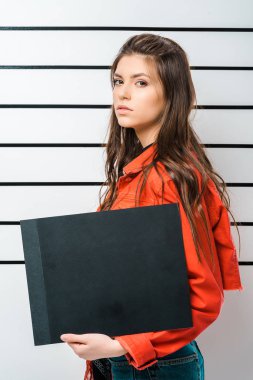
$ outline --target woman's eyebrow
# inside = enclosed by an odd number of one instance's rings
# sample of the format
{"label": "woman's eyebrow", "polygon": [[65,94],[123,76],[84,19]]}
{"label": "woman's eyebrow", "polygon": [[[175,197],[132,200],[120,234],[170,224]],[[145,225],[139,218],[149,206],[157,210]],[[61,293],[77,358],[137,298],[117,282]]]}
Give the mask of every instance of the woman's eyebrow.
{"label": "woman's eyebrow", "polygon": [[[146,77],[150,78],[150,76],[144,73],[138,73],[131,75],[130,78],[133,78],[141,76],[148,76]],[[117,76],[121,78],[123,77],[119,74],[117,73],[114,73],[114,76]]]}

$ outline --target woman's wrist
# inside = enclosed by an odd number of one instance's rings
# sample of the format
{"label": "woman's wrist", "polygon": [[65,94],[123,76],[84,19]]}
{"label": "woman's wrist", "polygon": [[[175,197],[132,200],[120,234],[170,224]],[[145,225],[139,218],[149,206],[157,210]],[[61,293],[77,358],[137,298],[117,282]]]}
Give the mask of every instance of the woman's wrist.
{"label": "woman's wrist", "polygon": [[126,354],[128,351],[121,345],[117,339],[113,338],[112,339],[115,347],[115,351],[116,355],[114,356],[120,356]]}

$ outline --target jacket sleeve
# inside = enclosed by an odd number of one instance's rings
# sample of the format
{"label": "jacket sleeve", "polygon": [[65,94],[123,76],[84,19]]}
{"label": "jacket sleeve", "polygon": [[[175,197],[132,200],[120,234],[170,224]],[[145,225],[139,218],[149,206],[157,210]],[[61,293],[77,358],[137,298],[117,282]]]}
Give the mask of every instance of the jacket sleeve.
{"label": "jacket sleeve", "polygon": [[193,340],[204,330],[214,322],[220,313],[224,298],[223,292],[218,285],[208,264],[204,258],[199,263],[193,240],[189,223],[181,203],[175,185],[171,179],[165,182],[163,203],[179,203],[180,212],[182,224],[183,238],[190,291],[190,298],[192,313],[193,327],[154,332],[117,336],[113,337],[128,351],[125,355],[130,365],[134,366],[137,370],[142,370],[152,365],[157,362],[157,357],[165,356],[176,351]]}
{"label": "jacket sleeve", "polygon": [[231,233],[230,222],[227,209],[221,200],[219,193],[213,181],[209,179],[205,195],[205,200],[209,217],[216,246],[219,263],[223,284],[223,290],[243,290],[244,288],[241,283],[239,268],[236,250]]}

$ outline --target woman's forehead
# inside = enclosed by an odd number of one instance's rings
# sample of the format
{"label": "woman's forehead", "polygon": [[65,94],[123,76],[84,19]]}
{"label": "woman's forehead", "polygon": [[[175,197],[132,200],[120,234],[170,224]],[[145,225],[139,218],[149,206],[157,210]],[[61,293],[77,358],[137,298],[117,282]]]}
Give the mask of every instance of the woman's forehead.
{"label": "woman's forehead", "polygon": [[122,57],[118,63],[115,71],[115,75],[116,73],[123,77],[126,76],[132,77],[137,74],[139,73],[143,73],[149,76],[154,78],[158,75],[155,61],[148,56],[145,56],[137,54],[132,54],[134,55],[127,55]]}

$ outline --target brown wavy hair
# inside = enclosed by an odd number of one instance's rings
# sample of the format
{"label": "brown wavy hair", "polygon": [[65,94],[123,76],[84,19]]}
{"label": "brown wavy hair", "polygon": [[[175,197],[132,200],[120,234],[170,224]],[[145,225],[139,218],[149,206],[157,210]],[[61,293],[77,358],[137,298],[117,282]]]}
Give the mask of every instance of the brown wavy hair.
{"label": "brown wavy hair", "polygon": [[[160,129],[155,141],[157,145],[156,155],[153,161],[143,169],[141,178],[145,177],[140,190],[138,202],[142,191],[145,185],[149,171],[154,167],[162,180],[162,202],[163,204],[164,184],[162,176],[157,169],[156,162],[159,160],[173,179],[181,199],[182,204],[190,224],[196,250],[199,260],[201,261],[199,249],[200,241],[197,231],[195,217],[201,216],[208,236],[209,246],[211,247],[206,218],[201,205],[201,197],[204,192],[209,178],[214,182],[225,207],[232,217],[236,226],[240,241],[240,236],[237,224],[230,210],[230,200],[225,183],[221,176],[216,173],[199,138],[193,129],[189,120],[191,111],[196,103],[196,94],[192,80],[187,56],[184,50],[173,40],[156,34],[145,33],[131,36],[120,49],[111,67],[110,77],[112,89],[114,88],[114,74],[121,57],[137,54],[143,56],[148,62],[152,61],[155,63],[159,78],[163,87],[166,104],[160,119]],[[117,181],[123,173],[123,167],[141,153],[143,148],[133,128],[120,128],[114,109],[112,104],[107,134],[109,133],[108,142],[105,147],[107,156],[105,166],[106,181],[102,185],[99,191],[100,211],[110,210],[117,195]],[[199,184],[193,165],[198,169],[202,176],[203,188],[199,193]],[[106,192],[101,197],[101,192],[104,185],[108,186]],[[211,258],[213,263],[213,253],[211,249]]]}

